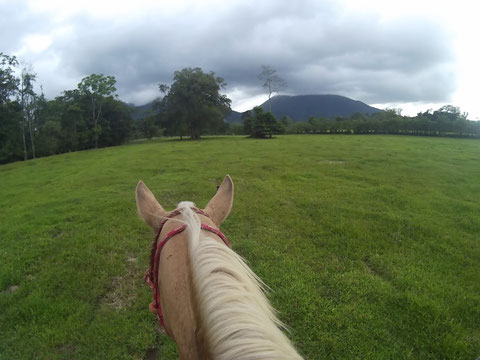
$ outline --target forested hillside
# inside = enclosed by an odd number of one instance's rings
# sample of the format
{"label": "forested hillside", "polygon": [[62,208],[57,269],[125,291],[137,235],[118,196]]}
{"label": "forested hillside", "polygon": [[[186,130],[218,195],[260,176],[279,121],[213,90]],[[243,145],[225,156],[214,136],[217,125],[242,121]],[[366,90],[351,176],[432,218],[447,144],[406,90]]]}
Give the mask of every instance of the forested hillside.
{"label": "forested hillside", "polygon": [[116,98],[115,77],[93,74],[81,80],[76,89],[64,91],[61,95],[52,100],[47,100],[42,92],[37,93],[33,90],[37,75],[25,67],[19,67],[18,59],[0,53],[0,163],[4,163],[55,154],[121,144],[130,136],[133,126],[129,106]]}

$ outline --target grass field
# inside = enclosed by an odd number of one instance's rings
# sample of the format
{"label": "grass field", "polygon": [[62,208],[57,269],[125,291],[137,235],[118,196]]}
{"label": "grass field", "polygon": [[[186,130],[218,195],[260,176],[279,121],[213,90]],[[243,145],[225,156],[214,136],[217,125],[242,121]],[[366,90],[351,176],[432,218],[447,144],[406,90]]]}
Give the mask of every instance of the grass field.
{"label": "grass field", "polygon": [[290,328],[292,340],[307,359],[476,359],[480,353],[480,140],[382,136],[286,136],[270,140],[255,140],[238,137],[207,138],[197,142],[166,140],[67,154],[0,166],[0,359],[176,359],[175,344],[159,331],[154,317],[148,310],[151,293],[142,278],[147,265],[151,231],[136,215],[134,192],[137,181],[143,179],[167,210],[175,207],[180,200],[192,200],[203,208],[227,172],[235,183],[236,197],[232,213],[222,227],[236,251],[246,258],[253,270],[272,288],[270,299]]}

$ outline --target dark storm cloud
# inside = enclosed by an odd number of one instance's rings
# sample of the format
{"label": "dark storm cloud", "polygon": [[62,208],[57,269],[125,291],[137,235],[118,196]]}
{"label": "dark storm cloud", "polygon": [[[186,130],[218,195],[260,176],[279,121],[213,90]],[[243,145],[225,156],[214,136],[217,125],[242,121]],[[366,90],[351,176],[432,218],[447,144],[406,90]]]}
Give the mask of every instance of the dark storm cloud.
{"label": "dark storm cloud", "polygon": [[149,101],[158,94],[157,83],[171,83],[173,72],[187,66],[200,67],[205,71],[214,71],[228,82],[227,91],[239,90],[243,97],[254,96],[264,92],[257,77],[262,63],[272,65],[288,83],[287,93],[294,94],[334,93],[349,96],[369,103],[406,102],[428,102],[447,101],[455,88],[454,59],[449,38],[440,24],[425,18],[406,18],[387,23],[377,16],[348,12],[332,2],[301,1],[293,2],[245,2],[244,3],[207,11],[200,6],[185,12],[164,16],[160,10],[139,18],[104,22],[85,14],[71,20],[71,35],[55,42],[49,50],[57,55],[65,72],[76,78],[73,87],[84,76],[94,73],[102,73],[116,76],[120,97],[137,103]]}

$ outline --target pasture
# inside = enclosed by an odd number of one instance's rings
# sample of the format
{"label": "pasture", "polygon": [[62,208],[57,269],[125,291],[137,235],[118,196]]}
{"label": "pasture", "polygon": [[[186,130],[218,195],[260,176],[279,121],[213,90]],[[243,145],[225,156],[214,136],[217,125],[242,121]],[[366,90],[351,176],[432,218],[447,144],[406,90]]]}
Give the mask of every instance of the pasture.
{"label": "pasture", "polygon": [[233,211],[222,226],[235,251],[244,257],[254,271],[272,288],[269,297],[282,320],[291,328],[289,336],[306,359],[476,359],[480,354],[480,146],[479,140],[387,136],[279,136],[271,140],[255,140],[242,137],[213,137],[195,141],[162,140],[62,155],[0,166],[0,359],[176,359],[175,344],[159,329],[154,316],[148,310],[152,292],[143,281],[152,234],[150,229],[136,215],[134,191],[139,178],[143,180],[166,209],[173,209],[180,200],[191,200],[203,208],[227,172],[236,184]]}

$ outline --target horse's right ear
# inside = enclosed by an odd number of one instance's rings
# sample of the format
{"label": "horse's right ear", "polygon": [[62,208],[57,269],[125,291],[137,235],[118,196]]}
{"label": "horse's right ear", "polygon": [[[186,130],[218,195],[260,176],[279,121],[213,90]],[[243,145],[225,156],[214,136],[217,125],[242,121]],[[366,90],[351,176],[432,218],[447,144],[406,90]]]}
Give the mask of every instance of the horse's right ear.
{"label": "horse's right ear", "polygon": [[217,192],[204,209],[209,216],[218,227],[222,221],[223,222],[229,214],[232,208],[233,203],[234,189],[233,181],[229,175],[226,175],[222,183],[218,188]]}
{"label": "horse's right ear", "polygon": [[153,194],[143,182],[139,181],[136,188],[136,199],[137,209],[140,216],[148,225],[155,229],[159,228],[162,220],[168,214],[158,202]]}

